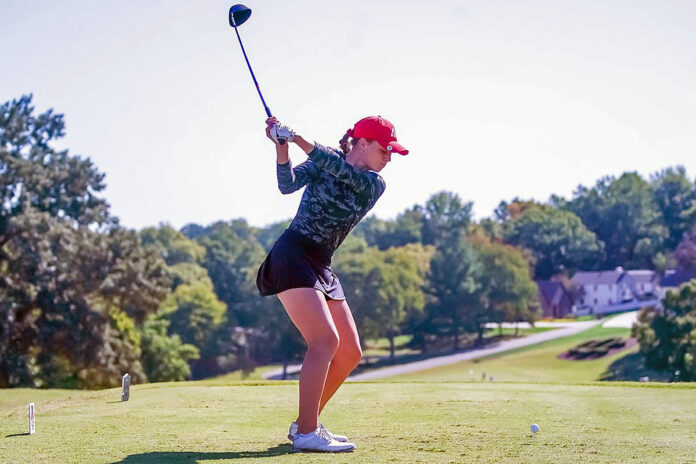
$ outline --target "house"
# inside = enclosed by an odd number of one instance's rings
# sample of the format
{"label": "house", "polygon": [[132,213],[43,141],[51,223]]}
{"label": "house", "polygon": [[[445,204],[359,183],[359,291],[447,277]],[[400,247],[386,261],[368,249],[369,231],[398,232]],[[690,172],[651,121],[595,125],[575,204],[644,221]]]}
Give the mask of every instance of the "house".
{"label": "house", "polygon": [[579,309],[590,314],[595,314],[599,312],[607,312],[602,309],[612,305],[633,300],[634,296],[632,289],[634,288],[635,284],[632,277],[620,267],[613,271],[605,271],[589,272],[581,271],[576,273],[570,280],[582,288],[582,292],[577,301],[575,302]]}
{"label": "house", "polygon": [[659,276],[656,272],[649,270],[630,270],[625,272],[631,277],[631,280],[634,286],[630,289],[635,297],[640,299],[645,298],[656,298],[659,294],[660,280]]}
{"label": "house", "polygon": [[689,270],[681,268],[677,268],[675,269],[669,269],[665,271],[664,275],[659,284],[658,293],[660,299],[664,298],[668,290],[676,290],[679,286],[696,278],[696,270]]}
{"label": "house", "polygon": [[536,280],[539,291],[539,298],[543,311],[543,317],[561,318],[567,315],[573,315],[574,311],[574,305],[571,297],[562,284],[559,282],[547,280]]}

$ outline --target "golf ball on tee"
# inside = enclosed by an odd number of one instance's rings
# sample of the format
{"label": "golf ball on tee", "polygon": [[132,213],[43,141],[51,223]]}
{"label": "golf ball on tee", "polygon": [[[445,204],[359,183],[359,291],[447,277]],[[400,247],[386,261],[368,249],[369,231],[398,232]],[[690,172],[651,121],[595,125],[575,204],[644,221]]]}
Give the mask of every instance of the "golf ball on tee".
{"label": "golf ball on tee", "polygon": [[538,433],[540,429],[538,425],[536,424],[532,424],[530,427],[531,432],[534,433]]}

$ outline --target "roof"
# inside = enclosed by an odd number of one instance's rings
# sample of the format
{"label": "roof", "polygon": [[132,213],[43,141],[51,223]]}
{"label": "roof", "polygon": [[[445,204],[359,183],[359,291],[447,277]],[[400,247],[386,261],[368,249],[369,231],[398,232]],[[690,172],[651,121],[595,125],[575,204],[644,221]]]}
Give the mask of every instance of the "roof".
{"label": "roof", "polygon": [[612,271],[607,271],[589,272],[581,271],[576,273],[571,280],[576,283],[582,285],[605,284],[615,284],[624,276],[624,271],[618,271],[614,270]]}
{"label": "roof", "polygon": [[657,280],[658,276],[654,271],[648,270],[630,270],[626,271],[633,279],[637,283],[647,283],[645,284],[653,283]]}
{"label": "roof", "polygon": [[538,280],[536,282],[540,292],[549,304],[560,304],[565,293],[565,290],[560,282],[545,280]]}
{"label": "roof", "polygon": [[675,269],[670,269],[666,270],[664,276],[659,284],[663,287],[677,287],[684,283],[696,278],[696,270],[690,270],[679,268]]}

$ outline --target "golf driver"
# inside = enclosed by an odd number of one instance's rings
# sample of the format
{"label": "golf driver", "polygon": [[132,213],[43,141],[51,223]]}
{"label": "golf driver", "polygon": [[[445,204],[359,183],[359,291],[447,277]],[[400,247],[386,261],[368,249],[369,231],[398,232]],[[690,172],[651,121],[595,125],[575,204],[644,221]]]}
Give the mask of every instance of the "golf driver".
{"label": "golf driver", "polygon": [[[234,28],[241,48],[247,65],[263,105],[266,113],[269,118],[273,116],[264,99],[257,81],[251,67],[238,31],[238,27],[248,20],[251,14],[251,9],[241,4],[236,4],[231,7],[229,11],[229,24]],[[285,139],[279,138],[279,142],[281,145],[285,143]]]}

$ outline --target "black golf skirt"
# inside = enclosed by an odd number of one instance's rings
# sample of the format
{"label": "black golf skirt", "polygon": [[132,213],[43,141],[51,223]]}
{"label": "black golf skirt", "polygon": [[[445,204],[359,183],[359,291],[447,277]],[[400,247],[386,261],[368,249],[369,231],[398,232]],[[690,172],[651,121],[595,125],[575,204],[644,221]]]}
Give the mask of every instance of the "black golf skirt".
{"label": "black golf skirt", "polygon": [[267,296],[276,294],[292,288],[314,288],[322,292],[327,299],[336,300],[346,299],[339,279],[330,267],[331,263],[332,252],[308,237],[296,231],[286,229],[277,240],[258,270],[256,284],[261,296]]}

